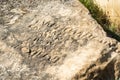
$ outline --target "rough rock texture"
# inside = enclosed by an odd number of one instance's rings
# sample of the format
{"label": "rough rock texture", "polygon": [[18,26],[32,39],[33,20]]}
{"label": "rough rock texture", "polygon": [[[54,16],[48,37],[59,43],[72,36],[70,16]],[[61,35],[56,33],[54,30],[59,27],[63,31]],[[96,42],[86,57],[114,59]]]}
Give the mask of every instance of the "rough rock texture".
{"label": "rough rock texture", "polygon": [[77,0],[20,0],[1,0],[0,4],[0,9],[1,13],[0,18],[0,80],[114,80],[120,78],[120,43],[113,39],[109,38],[101,27],[91,16],[86,8]]}

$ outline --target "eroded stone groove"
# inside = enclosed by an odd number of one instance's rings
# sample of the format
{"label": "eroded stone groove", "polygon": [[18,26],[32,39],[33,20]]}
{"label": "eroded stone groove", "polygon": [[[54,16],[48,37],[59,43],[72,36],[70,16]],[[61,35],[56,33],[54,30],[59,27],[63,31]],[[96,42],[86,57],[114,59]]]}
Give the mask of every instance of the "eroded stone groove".
{"label": "eroded stone groove", "polygon": [[[15,5],[6,12],[9,14],[3,14],[5,15],[0,17],[3,19],[4,25],[2,22],[0,25],[0,79],[5,80],[110,80],[107,78],[116,79],[120,77],[119,57],[120,51],[120,43],[115,40],[110,38],[106,36],[106,34],[101,27],[91,16],[88,11],[79,1],[75,0],[36,0],[34,1],[28,0],[32,2],[27,5],[25,3],[23,8],[22,4],[27,2],[27,0],[23,0],[17,7],[15,7],[17,3],[12,2],[10,3]],[[1,4],[1,5],[10,6],[9,1]],[[5,12],[6,7],[2,12]],[[32,5],[36,5],[33,8]]]}

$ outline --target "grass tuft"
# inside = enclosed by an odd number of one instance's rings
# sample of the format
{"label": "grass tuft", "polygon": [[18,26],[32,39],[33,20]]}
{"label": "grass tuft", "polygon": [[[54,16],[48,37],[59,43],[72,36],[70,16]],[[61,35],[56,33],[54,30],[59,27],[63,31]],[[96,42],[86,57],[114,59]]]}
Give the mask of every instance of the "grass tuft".
{"label": "grass tuft", "polygon": [[120,35],[116,32],[117,30],[116,25],[115,25],[109,21],[109,20],[105,12],[103,12],[103,10],[98,7],[93,1],[94,0],[80,0],[80,2],[84,4],[85,8],[86,6],[90,12],[92,16],[103,28],[107,33],[109,37],[115,38],[116,40],[120,41]]}

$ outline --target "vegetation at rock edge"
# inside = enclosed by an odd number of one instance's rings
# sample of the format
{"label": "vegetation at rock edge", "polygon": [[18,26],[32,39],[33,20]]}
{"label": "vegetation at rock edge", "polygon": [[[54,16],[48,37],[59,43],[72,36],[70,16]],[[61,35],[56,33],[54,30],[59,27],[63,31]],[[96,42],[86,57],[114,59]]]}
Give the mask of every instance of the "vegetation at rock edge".
{"label": "vegetation at rock edge", "polygon": [[103,11],[100,7],[95,4],[93,0],[80,0],[81,4],[82,2],[84,6],[87,7],[90,12],[90,13],[95,20],[100,24],[107,33],[108,36],[114,38],[119,41],[120,41],[120,30],[119,32],[116,26],[118,25],[114,25],[116,24],[110,22],[108,16],[107,18],[107,14],[104,12]]}

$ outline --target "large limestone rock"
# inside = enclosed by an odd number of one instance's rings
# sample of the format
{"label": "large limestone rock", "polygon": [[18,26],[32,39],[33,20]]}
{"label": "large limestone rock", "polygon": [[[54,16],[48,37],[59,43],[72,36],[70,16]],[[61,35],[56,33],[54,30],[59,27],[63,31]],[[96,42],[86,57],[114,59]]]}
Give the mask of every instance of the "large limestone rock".
{"label": "large limestone rock", "polygon": [[34,0],[36,1],[28,0],[16,0],[18,1],[10,0],[2,0],[1,5],[0,11],[1,15],[0,34],[0,80],[114,80],[120,78],[120,43],[117,41],[108,37],[102,28],[91,16],[86,8],[77,0]]}

